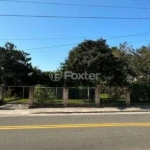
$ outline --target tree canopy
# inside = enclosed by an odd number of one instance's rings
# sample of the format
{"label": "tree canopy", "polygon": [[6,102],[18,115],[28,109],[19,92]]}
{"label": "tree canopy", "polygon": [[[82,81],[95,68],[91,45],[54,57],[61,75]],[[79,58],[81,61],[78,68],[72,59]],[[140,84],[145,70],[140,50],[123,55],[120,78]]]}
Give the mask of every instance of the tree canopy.
{"label": "tree canopy", "polygon": [[[90,40],[86,40],[75,47],[71,50],[67,59],[63,65],[65,66],[65,70],[68,70],[77,73],[82,73],[86,71],[88,73],[100,73],[99,79],[96,81],[92,82],[94,85],[97,84],[118,85],[122,86],[126,84],[127,84],[127,79],[126,81],[128,75],[131,74],[131,70],[129,69],[128,64],[125,60],[119,58],[114,55],[112,49],[106,44],[106,40],[102,39],[100,39],[96,41]],[[82,83],[80,80],[80,83],[84,85],[86,83],[91,83],[91,81],[86,81],[82,80]]]}
{"label": "tree canopy", "polygon": [[0,47],[0,58],[1,56],[0,64],[1,76],[0,83],[3,84],[20,85],[27,85],[29,83],[28,80],[27,76],[32,70],[31,62],[31,58],[30,58],[28,53],[26,53],[23,51],[17,50],[15,45],[11,43],[6,43],[4,47]]}
{"label": "tree canopy", "polygon": [[[31,59],[30,55],[22,50],[18,50],[16,46],[12,43],[7,42],[5,45],[0,47],[0,84],[13,85],[22,85],[27,86],[39,84],[52,87],[59,86],[63,86],[65,82],[69,86],[93,86],[97,85],[120,86],[126,86],[134,82],[150,82],[150,46],[142,46],[136,49],[128,45],[127,42],[121,44],[117,47],[109,47],[109,46],[104,39],[99,39],[97,40],[86,40],[80,43],[74,47],[70,51],[68,56],[64,62],[62,62],[60,68],[57,70],[63,72],[67,71],[71,71],[75,73],[82,73],[86,72],[90,74],[91,73],[99,73],[98,80],[87,80],[79,79],[81,80],[62,79],[58,82],[54,82],[50,80],[49,75],[49,71],[45,72],[39,69],[31,64]],[[51,73],[55,73],[52,70]]]}

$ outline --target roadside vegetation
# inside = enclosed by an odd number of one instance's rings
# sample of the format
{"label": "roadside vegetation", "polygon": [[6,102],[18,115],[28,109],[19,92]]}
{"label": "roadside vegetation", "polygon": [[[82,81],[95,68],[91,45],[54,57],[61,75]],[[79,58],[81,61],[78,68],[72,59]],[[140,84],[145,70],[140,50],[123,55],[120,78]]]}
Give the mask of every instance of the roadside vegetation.
{"label": "roadside vegetation", "polygon": [[[82,73],[86,71],[88,73],[100,73],[99,79],[93,80],[78,80],[64,79],[64,77],[58,82],[54,82],[50,80],[49,76],[49,72],[45,72],[39,69],[31,64],[31,58],[29,54],[22,50],[17,49],[17,47],[12,43],[8,42],[3,46],[0,47],[0,84],[4,84],[6,88],[5,102],[9,103],[13,103],[17,102],[22,103],[26,103],[28,98],[24,97],[23,100],[19,90],[14,90],[8,89],[9,85],[18,86],[43,86],[35,89],[36,102],[42,105],[45,103],[49,104],[54,103],[61,102],[55,96],[54,92],[43,87],[63,87],[65,83],[65,85],[69,87],[94,87],[98,85],[103,89],[108,88],[112,90],[102,92],[101,97],[102,103],[116,101],[114,102],[123,103],[123,93],[117,93],[127,87],[131,92],[131,102],[136,103],[150,103],[150,93],[149,95],[150,88],[150,46],[142,46],[138,48],[134,48],[125,42],[115,47],[110,47],[105,39],[99,39],[97,40],[86,40],[80,43],[76,46],[72,48],[69,53],[67,58],[60,65],[57,71],[61,71],[63,73],[66,71],[70,71],[78,73]],[[90,103],[87,100],[79,98],[78,99],[74,98],[69,100],[69,103]]]}

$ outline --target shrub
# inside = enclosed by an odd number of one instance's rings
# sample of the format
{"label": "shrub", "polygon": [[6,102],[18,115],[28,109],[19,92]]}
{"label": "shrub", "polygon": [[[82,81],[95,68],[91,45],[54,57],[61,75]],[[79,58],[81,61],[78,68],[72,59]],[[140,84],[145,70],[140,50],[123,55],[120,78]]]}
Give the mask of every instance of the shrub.
{"label": "shrub", "polygon": [[53,100],[56,99],[55,94],[53,90],[49,88],[47,88],[41,85],[37,85],[35,88],[34,96],[36,100],[36,102],[42,105],[47,104],[53,103]]}
{"label": "shrub", "polygon": [[122,98],[124,97],[124,89],[119,87],[105,87],[104,91],[103,91],[106,95],[107,93],[107,95],[109,99]]}
{"label": "shrub", "polygon": [[5,97],[7,98],[11,98],[12,94],[12,89],[8,88],[8,89],[5,93]]}
{"label": "shrub", "polygon": [[131,85],[131,102],[150,102],[150,83],[146,82],[148,83],[135,83]]}

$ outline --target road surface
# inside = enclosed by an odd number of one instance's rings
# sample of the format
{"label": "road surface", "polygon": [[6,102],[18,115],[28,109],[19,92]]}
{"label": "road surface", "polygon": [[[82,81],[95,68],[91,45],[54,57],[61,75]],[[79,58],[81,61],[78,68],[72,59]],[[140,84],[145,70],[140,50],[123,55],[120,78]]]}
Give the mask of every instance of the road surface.
{"label": "road surface", "polygon": [[103,114],[105,115],[99,114],[84,115],[80,114],[81,115],[62,115],[40,116],[4,117],[0,117],[0,150],[61,150],[150,150],[150,114]]}

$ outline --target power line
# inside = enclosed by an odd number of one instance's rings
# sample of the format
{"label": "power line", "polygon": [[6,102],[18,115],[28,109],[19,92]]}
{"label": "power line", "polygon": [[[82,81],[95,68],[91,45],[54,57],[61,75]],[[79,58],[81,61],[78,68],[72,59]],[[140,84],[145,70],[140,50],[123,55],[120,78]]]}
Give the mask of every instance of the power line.
{"label": "power line", "polygon": [[57,47],[62,47],[66,46],[75,45],[79,43],[74,43],[72,44],[59,45],[46,47],[40,47],[36,48],[24,49],[27,50],[31,50],[44,49],[52,48]]}
{"label": "power line", "polygon": [[132,18],[126,17],[117,17],[119,18],[115,17],[96,17],[92,16],[94,17],[90,16],[84,17],[85,16],[78,17],[80,16],[51,16],[47,15],[43,16],[37,15],[16,15],[4,14],[0,14],[0,17],[17,17],[32,18],[50,18],[65,19],[101,19],[105,20],[103,19],[108,20],[150,20],[150,17],[141,18],[139,17],[135,18],[137,17],[130,17]]}
{"label": "power line", "polygon": [[[24,38],[10,39],[0,39],[1,40],[5,40],[5,41],[9,40],[7,41],[12,40],[21,40],[19,41],[24,40],[30,40],[28,41],[33,40],[50,40],[48,39],[57,40],[64,40],[69,39],[67,40],[72,39],[81,39],[86,38],[84,39],[91,38],[102,38],[99,36],[95,37],[69,37],[65,38],[61,37],[56,38],[52,37],[48,38]],[[137,36],[141,35],[142,36],[143,35],[150,34],[150,32],[145,32],[141,33],[127,35],[119,36],[107,36],[107,37],[111,37],[108,39],[107,40],[120,38],[133,36]],[[106,39],[106,35],[105,37]]]}
{"label": "power line", "polygon": [[132,0],[134,1],[145,2],[150,2],[149,0]]}
{"label": "power line", "polygon": [[[150,40],[140,40],[140,41],[128,42],[126,43],[132,44],[133,43],[137,43],[149,41],[150,43]],[[117,45],[115,44],[110,44],[113,45]],[[118,43],[117,42],[117,44],[118,44]]]}
{"label": "power line", "polygon": [[48,2],[34,1],[28,1],[22,0],[24,1],[16,0],[0,0],[2,2],[12,2],[21,3],[34,4],[38,4],[53,5],[68,6],[83,7],[93,7],[97,8],[95,7],[100,8],[110,8],[125,9],[150,9],[149,7],[137,7],[123,6],[113,6],[109,5],[111,6],[107,5],[108,6],[102,5],[93,5],[91,4],[87,5],[83,4],[69,3],[54,3]]}
{"label": "power line", "polygon": [[[48,38],[22,38],[10,39],[0,39],[1,40],[7,41],[8,40],[8,41],[11,40],[20,41],[18,40],[22,41],[35,40],[64,40],[69,39],[67,40],[72,39],[77,39],[90,38],[99,38],[99,36],[95,37],[71,37],[65,38],[61,37],[55,38],[52,37]],[[109,36],[112,37],[116,37],[114,36]]]}
{"label": "power line", "polygon": [[116,39],[120,38],[129,37],[142,35],[149,34],[150,32],[144,32],[142,33],[132,34],[128,35],[118,36],[112,38],[106,39],[109,40]]}
{"label": "power line", "polygon": [[[72,44],[58,45],[54,46],[44,47],[33,48],[27,49],[24,49],[30,51],[41,49],[47,49],[57,47],[61,47],[73,45],[80,44],[78,43],[74,43]],[[120,36],[112,38],[107,39],[107,40],[111,40],[120,38],[129,37],[141,35],[150,33],[150,32],[143,32],[145,33],[132,34],[124,36]]]}
{"label": "power line", "polygon": [[[78,43],[72,43],[74,44],[69,44],[59,45],[44,47],[33,48],[25,49],[26,50],[30,50],[31,51],[32,50],[45,49],[57,47],[61,47],[73,45],[80,44]],[[113,37],[106,40],[111,40],[120,38],[129,37],[142,35],[149,34],[150,32],[142,32],[144,33],[139,33],[127,35],[119,36]]]}
{"label": "power line", "polygon": [[[142,41],[138,41],[128,42],[128,44],[132,44],[137,43],[149,41],[150,43],[150,40],[140,40]],[[41,51],[31,51],[31,53],[38,52],[50,52],[48,50],[45,50]],[[59,49],[62,51],[68,51],[68,49],[63,50]],[[117,45],[118,43],[114,44],[109,44],[112,45]],[[52,50],[53,50],[53,49],[52,48]]]}

